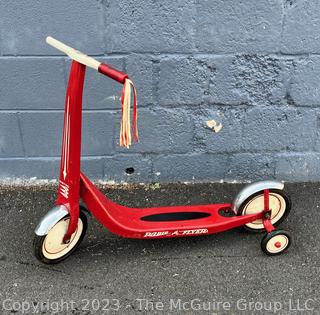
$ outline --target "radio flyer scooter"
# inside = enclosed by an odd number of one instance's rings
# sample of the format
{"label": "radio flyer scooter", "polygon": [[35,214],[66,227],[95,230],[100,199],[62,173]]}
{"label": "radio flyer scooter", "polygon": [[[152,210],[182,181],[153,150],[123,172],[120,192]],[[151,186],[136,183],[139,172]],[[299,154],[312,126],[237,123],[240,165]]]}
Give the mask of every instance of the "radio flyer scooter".
{"label": "radio flyer scooter", "polygon": [[[277,181],[263,181],[251,184],[240,191],[232,203],[144,208],[131,208],[115,203],[102,194],[80,169],[82,105],[82,98],[86,66],[90,67],[123,85],[122,99],[122,115],[120,145],[128,147],[131,143],[130,112],[130,103],[133,98],[133,137],[138,138],[137,127],[136,93],[133,83],[129,80],[128,75],[77,51],[70,47],[48,36],[47,43],[67,54],[73,60],[66,95],[59,184],[56,205],[42,218],[35,231],[34,248],[35,256],[44,263],[49,264],[60,262],[69,256],[78,246],[86,233],[87,225],[86,212],[88,211],[110,231],[120,236],[129,238],[148,239],[183,237],[206,235],[220,232],[242,226],[251,231],[267,231],[261,242],[261,249],[268,255],[276,255],[285,251],[291,245],[291,238],[288,232],[274,228],[289,214],[291,207],[291,200],[284,190],[284,184]],[[87,209],[80,205],[80,199],[86,205]]]}

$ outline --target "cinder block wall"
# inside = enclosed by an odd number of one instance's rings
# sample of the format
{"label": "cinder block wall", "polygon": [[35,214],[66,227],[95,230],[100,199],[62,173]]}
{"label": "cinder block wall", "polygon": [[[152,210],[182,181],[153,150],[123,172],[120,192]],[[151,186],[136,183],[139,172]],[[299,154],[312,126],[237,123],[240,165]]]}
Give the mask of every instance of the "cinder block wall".
{"label": "cinder block wall", "polygon": [[[56,178],[58,173],[64,98],[70,61],[45,43],[45,36],[51,35],[120,69],[129,73],[138,88],[140,143],[128,150],[118,147],[120,107],[119,102],[120,86],[92,70],[87,71],[84,101],[82,168],[93,178],[128,182],[173,181],[247,181],[268,178],[276,178],[289,181],[316,181],[320,179],[319,142],[320,112],[320,2],[316,0],[245,0],[241,1],[221,0],[165,0],[157,1],[101,0],[35,1],[0,1],[0,178],[13,177]],[[215,119],[224,125],[218,134],[205,128],[205,121]],[[134,167],[134,174],[126,175],[126,168]]]}

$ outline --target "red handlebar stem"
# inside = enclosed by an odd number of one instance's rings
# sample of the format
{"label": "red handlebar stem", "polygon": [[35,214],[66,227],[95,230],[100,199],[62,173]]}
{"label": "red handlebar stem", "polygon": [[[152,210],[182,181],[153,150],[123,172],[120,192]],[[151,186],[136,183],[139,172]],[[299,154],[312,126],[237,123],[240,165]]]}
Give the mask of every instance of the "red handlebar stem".
{"label": "red handlebar stem", "polygon": [[103,74],[118,82],[122,84],[124,84],[125,80],[126,79],[128,78],[128,74],[127,74],[115,69],[108,65],[103,63],[102,62],[99,66],[98,71]]}

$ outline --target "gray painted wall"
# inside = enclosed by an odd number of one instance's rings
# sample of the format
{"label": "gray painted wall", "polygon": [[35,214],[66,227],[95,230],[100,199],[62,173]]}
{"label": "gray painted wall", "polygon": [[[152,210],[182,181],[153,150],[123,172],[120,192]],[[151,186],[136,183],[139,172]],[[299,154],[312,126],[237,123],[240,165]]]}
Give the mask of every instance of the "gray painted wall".
{"label": "gray painted wall", "polygon": [[[45,36],[50,35],[129,73],[138,88],[140,137],[142,142],[128,150],[118,147],[119,121],[119,100],[120,86],[92,70],[88,70],[84,99],[83,169],[92,177],[106,180],[143,182],[152,181],[244,181],[268,178],[275,178],[291,181],[315,181],[320,179],[320,142],[319,137],[320,107],[320,0],[245,0],[241,1],[221,0],[164,0],[158,1],[96,0],[41,0],[0,1],[0,178],[11,177],[56,178],[58,173],[64,97],[70,61],[45,43]],[[204,127],[207,119],[216,119],[223,124],[222,132],[214,133]],[[136,171],[130,177],[124,170],[132,166]]]}

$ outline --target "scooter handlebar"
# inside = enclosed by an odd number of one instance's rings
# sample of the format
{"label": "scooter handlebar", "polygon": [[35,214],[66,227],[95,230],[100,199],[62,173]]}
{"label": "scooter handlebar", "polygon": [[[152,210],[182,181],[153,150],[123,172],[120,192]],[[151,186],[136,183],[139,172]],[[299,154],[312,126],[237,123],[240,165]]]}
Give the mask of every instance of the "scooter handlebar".
{"label": "scooter handlebar", "polygon": [[125,79],[128,78],[128,75],[122,72],[117,70],[106,64],[102,63],[91,57],[86,55],[79,51],[57,40],[52,37],[48,36],[45,41],[50,45],[69,56],[72,59],[78,62],[96,70],[105,75],[115,80],[120,83],[124,83]]}
{"label": "scooter handlebar", "polygon": [[109,77],[122,84],[123,84],[128,77],[128,74],[127,74],[115,69],[108,65],[103,63],[101,63],[98,68],[98,71],[103,74]]}

